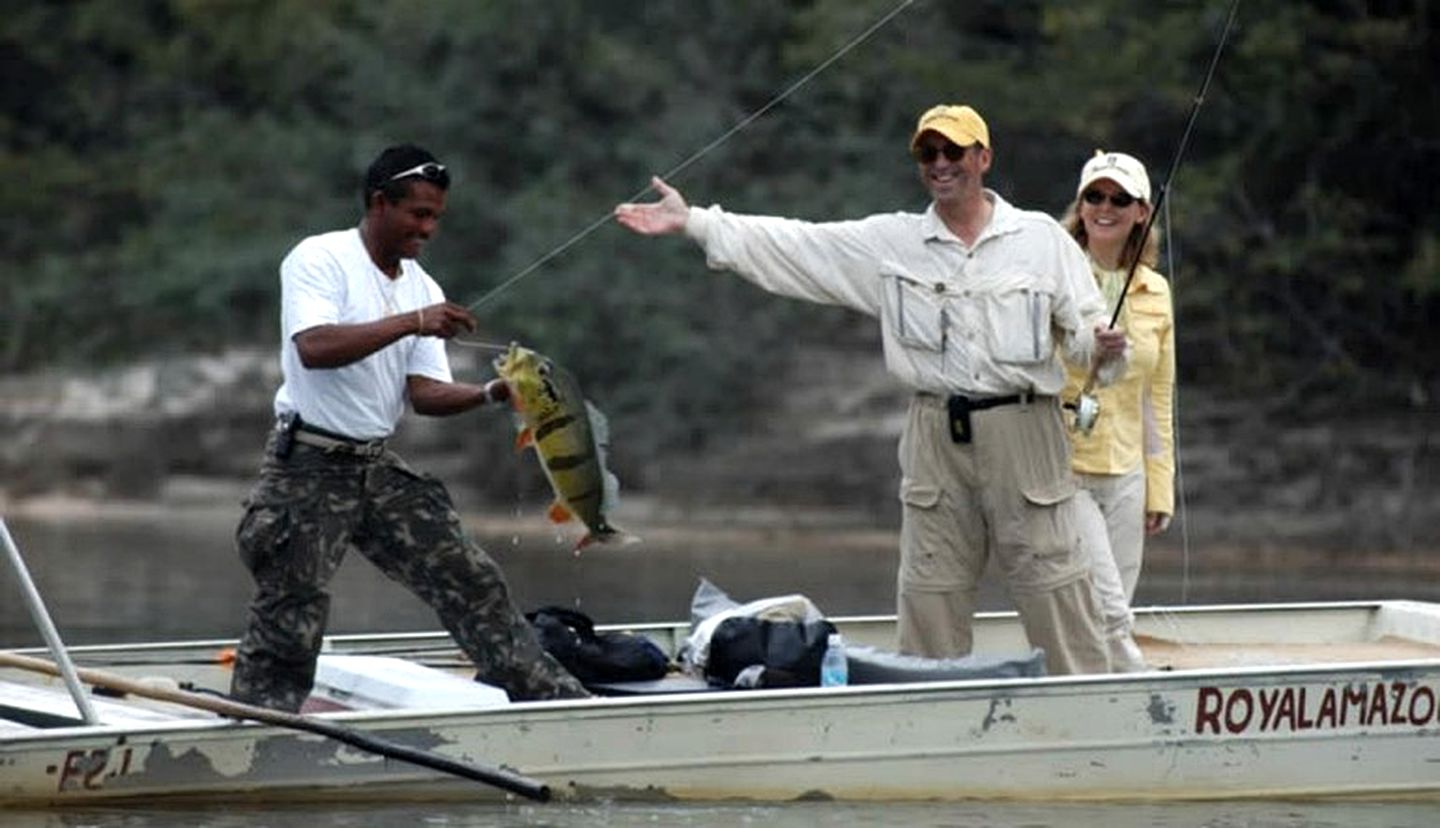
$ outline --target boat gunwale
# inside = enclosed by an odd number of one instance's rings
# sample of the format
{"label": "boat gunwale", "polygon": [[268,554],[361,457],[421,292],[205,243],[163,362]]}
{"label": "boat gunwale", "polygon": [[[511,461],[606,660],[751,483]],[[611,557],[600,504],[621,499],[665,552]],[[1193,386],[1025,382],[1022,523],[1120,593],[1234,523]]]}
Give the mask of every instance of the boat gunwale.
{"label": "boat gunwale", "polygon": [[[1276,612],[1315,611],[1331,612],[1376,611],[1387,608],[1406,606],[1435,607],[1436,618],[1440,621],[1440,604],[1408,599],[1372,599],[1362,600],[1273,603],[1187,605],[1183,606],[1155,605],[1131,607],[1135,616],[1167,617],[1177,615],[1268,614]],[[220,650],[237,645],[235,638],[211,638],[148,642],[69,645],[66,649],[72,654],[101,655],[112,652],[149,652],[169,650],[214,648]],[[425,630],[385,633],[339,633],[325,636],[323,654],[346,654],[337,648],[367,643],[401,643],[433,640],[450,642],[447,649],[458,649],[448,632],[441,630]],[[689,621],[660,621],[623,624],[596,624],[596,631],[671,632],[692,627]],[[837,626],[884,623],[894,623],[895,614],[863,614],[828,617]],[[977,622],[1015,621],[1019,615],[1012,610],[976,612],[974,617]],[[21,648],[0,648],[26,655],[44,654],[49,651],[41,645]]]}
{"label": "boat gunwale", "polygon": [[[1286,684],[1369,675],[1440,672],[1440,658],[1366,659],[1317,663],[1210,666],[1122,673],[1026,677],[949,679],[868,684],[839,687],[764,688],[741,691],[719,688],[684,692],[592,697],[588,699],[515,702],[491,707],[409,708],[333,711],[310,714],[331,721],[375,727],[463,727],[467,721],[502,722],[511,719],[547,720],[556,717],[633,715],[642,710],[661,710],[703,705],[730,707],[774,704],[812,704],[818,699],[850,700],[847,704],[896,696],[917,696],[926,700],[984,694],[1013,697],[1079,692],[1086,695],[1135,686],[1152,686],[1158,691],[1178,685],[1223,686],[1261,679],[1267,684]],[[8,735],[5,742],[30,742],[84,736],[130,735],[135,736],[268,726],[229,718],[177,717],[170,722],[104,724],[48,728]],[[1422,607],[1440,620],[1440,605],[1401,599],[1385,600],[1137,608],[1136,615],[1213,615],[1310,611],[1375,614],[1387,608]],[[210,649],[234,645],[231,639],[125,644],[80,645],[68,649],[78,658],[90,660],[110,654]],[[371,634],[341,634],[327,637],[327,653],[343,655],[350,646],[408,642],[412,653],[417,642],[453,642],[443,630]],[[600,629],[673,634],[689,625],[683,622],[658,622],[628,625],[600,625]],[[832,617],[837,626],[893,622],[894,615]],[[977,613],[982,621],[1013,621],[1014,611]]]}

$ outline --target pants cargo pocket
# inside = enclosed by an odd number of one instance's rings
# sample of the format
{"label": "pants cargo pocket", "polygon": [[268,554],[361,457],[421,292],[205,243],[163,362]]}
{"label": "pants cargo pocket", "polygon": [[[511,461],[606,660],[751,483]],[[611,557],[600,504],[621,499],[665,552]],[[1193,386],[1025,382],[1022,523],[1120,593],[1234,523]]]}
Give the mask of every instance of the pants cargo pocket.
{"label": "pants cargo pocket", "polygon": [[236,531],[237,549],[242,562],[252,573],[259,574],[270,569],[278,554],[288,546],[293,534],[293,521],[289,510],[283,503],[250,503]]}
{"label": "pants cargo pocket", "polygon": [[945,507],[944,493],[939,486],[906,478],[901,485],[900,493],[903,509],[901,536],[900,584],[902,588],[933,589],[949,589],[966,582],[966,576],[956,551],[955,527],[953,517]]}
{"label": "pants cargo pocket", "polygon": [[1075,498],[1077,488],[1073,480],[1067,479],[1048,484],[1032,486],[1022,489],[1022,501],[1012,542],[1018,549],[1018,554],[1002,557],[1002,564],[1010,570],[1006,573],[1013,587],[1022,590],[1044,590],[1053,588],[1088,572],[1088,567],[1081,541]]}
{"label": "pants cargo pocket", "polygon": [[340,564],[348,545],[344,524],[327,515],[326,500],[302,489],[296,489],[294,497],[286,498],[271,492],[250,499],[236,532],[237,551],[242,563],[248,568],[261,591],[270,594],[322,591]]}

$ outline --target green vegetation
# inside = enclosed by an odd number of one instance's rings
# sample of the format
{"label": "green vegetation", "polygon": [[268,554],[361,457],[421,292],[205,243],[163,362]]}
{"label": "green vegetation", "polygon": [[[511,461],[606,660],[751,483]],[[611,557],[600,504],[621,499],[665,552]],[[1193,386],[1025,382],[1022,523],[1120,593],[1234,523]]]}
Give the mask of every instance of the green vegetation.
{"label": "green vegetation", "polygon": [[[425,261],[456,301],[474,302],[713,141],[845,45],[895,4],[890,0],[659,0],[655,2],[415,0],[80,0],[9,4],[0,31],[5,77],[0,151],[5,275],[0,282],[0,369],[12,371],[275,341],[279,259],[299,237],[356,221],[362,168],[386,144],[410,140],[431,147],[455,172],[449,217]],[[1246,0],[1171,196],[1183,381],[1278,392],[1270,400],[1381,399],[1427,405],[1436,392],[1440,342],[1429,329],[1440,308],[1440,201],[1431,192],[1440,164],[1440,71],[1433,3]],[[924,206],[905,147],[916,114],[937,101],[973,102],[990,121],[998,155],[991,185],[1021,205],[1060,213],[1080,165],[1096,146],[1134,151],[1162,180],[1230,3],[1126,0],[944,2],[920,0],[777,107],[686,167],[673,181],[696,203],[821,219]],[[645,241],[607,223],[479,308],[486,340],[521,339],[565,362],[602,404],[630,447],[695,444],[712,430],[695,425],[740,414],[797,339],[827,340],[858,324],[847,313],[766,297],[736,279],[709,276],[695,247],[680,239]]]}

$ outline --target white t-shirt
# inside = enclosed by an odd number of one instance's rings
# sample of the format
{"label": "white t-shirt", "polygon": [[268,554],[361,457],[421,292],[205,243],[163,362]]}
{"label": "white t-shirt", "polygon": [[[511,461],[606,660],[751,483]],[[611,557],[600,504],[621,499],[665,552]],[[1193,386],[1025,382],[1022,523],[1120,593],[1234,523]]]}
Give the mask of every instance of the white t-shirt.
{"label": "white t-shirt", "polygon": [[298,333],[320,325],[363,323],[444,301],[443,291],[414,259],[401,260],[399,277],[392,280],[373,263],[356,227],[308,237],[295,246],[281,263],[281,317],[283,382],[274,399],[276,415],[297,410],[303,422],[360,440],[387,438],[404,412],[407,375],[418,375],[449,383],[452,379],[443,341],[435,337],[407,336],[358,361],[339,368],[307,369],[302,365],[293,338]]}

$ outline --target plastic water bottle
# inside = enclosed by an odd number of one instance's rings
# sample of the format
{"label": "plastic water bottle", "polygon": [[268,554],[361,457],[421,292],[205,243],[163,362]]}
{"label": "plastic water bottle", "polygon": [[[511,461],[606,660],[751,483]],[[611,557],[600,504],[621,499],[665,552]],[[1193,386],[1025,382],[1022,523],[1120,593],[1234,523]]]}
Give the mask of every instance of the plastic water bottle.
{"label": "plastic water bottle", "polygon": [[831,633],[828,637],[827,648],[822,658],[820,669],[820,686],[845,686],[848,682],[848,666],[843,639],[839,633]]}

